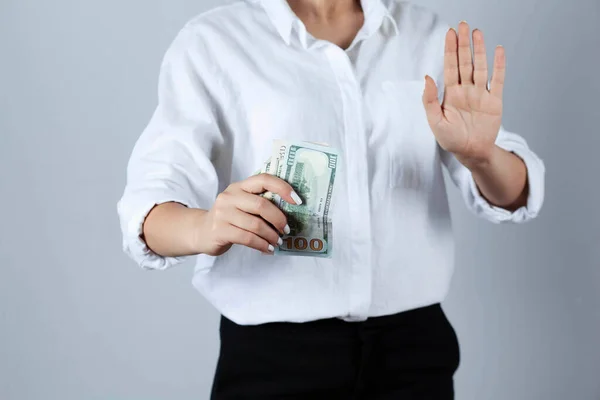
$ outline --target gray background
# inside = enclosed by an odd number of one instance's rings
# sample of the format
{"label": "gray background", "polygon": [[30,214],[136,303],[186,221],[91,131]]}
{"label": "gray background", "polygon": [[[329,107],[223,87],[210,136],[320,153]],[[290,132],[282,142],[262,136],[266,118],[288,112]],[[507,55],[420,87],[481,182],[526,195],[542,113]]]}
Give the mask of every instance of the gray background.
{"label": "gray background", "polygon": [[[148,121],[156,103],[156,85],[160,60],[177,31],[194,15],[216,5],[217,1],[167,0],[142,1],[0,0],[0,289],[0,399],[207,399],[218,350],[217,314],[190,285],[192,268],[189,264],[164,273],[142,272],[123,255],[115,207],[124,185],[126,163],[133,144]],[[462,364],[456,377],[457,399],[531,400],[600,400],[600,224],[597,150],[600,145],[598,105],[600,52],[600,4],[599,0],[553,1],[529,0],[422,0],[456,25],[461,18],[484,30],[489,44],[504,43],[508,56],[505,127],[521,133],[547,163],[547,203],[538,221],[522,226],[496,226],[476,219],[467,212],[454,189],[450,192],[458,245],[456,274],[445,307],[457,330],[462,347]]]}

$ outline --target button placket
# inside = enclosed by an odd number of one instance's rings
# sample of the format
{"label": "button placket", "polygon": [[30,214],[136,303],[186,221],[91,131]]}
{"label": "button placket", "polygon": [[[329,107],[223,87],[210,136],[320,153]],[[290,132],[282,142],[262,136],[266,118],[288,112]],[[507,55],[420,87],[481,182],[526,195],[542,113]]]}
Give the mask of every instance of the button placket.
{"label": "button placket", "polygon": [[337,80],[342,98],[344,121],[345,146],[344,151],[344,164],[347,169],[348,206],[350,210],[365,210],[354,213],[350,221],[352,246],[351,264],[352,278],[350,313],[346,318],[359,320],[366,318],[370,306],[371,296],[371,239],[370,206],[368,171],[364,168],[368,167],[367,139],[364,131],[363,108],[363,97],[350,60],[345,52],[338,47],[332,45],[327,47],[325,51]]}

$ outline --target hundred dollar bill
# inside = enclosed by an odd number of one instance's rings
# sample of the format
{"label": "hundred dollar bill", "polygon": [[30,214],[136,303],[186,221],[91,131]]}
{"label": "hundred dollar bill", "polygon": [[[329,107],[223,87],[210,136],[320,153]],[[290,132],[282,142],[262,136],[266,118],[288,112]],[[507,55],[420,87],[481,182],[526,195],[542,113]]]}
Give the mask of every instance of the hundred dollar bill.
{"label": "hundred dollar bill", "polygon": [[286,203],[276,194],[269,193],[264,196],[270,199],[286,214],[291,231],[289,235],[283,237],[283,244],[275,250],[278,255],[299,255],[319,257],[331,257],[333,249],[332,230],[332,222],[329,216],[331,205],[335,179],[340,155],[337,150],[322,144],[281,140],[275,140],[273,146],[273,153],[270,160],[264,166],[265,172],[275,175],[289,183],[299,195],[303,202],[300,206]]}

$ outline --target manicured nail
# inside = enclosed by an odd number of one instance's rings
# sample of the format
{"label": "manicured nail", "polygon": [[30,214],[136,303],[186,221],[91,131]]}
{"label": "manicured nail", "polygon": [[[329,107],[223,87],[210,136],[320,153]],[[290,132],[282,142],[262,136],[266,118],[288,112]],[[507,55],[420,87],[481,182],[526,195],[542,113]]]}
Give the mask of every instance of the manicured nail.
{"label": "manicured nail", "polygon": [[302,204],[302,200],[301,199],[298,195],[293,189],[290,195],[294,201],[297,205],[301,205]]}
{"label": "manicured nail", "polygon": [[268,248],[269,252],[274,252],[275,249],[274,246],[269,244]]}
{"label": "manicured nail", "polygon": [[277,246],[281,246],[283,243],[283,241],[281,237],[279,237],[278,240],[277,244],[279,245]]}
{"label": "manicured nail", "polygon": [[290,225],[285,224],[287,225],[284,228],[284,232],[287,236],[289,234],[291,230],[289,226]]}

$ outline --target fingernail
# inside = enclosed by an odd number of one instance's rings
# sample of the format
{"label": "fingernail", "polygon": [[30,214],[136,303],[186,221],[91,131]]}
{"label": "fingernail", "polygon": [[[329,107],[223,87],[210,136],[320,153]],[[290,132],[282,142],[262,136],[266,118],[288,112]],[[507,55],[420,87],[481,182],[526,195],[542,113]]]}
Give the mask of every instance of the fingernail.
{"label": "fingernail", "polygon": [[464,23],[467,24],[467,21],[465,20],[461,20],[460,23]]}
{"label": "fingernail", "polygon": [[302,200],[301,199],[298,195],[293,189],[290,195],[294,201],[297,205],[301,205],[302,204]]}
{"label": "fingernail", "polygon": [[269,252],[274,252],[275,249],[274,246],[269,244],[268,248]]}
{"label": "fingernail", "polygon": [[281,237],[279,237],[278,240],[277,244],[279,245],[277,246],[281,246],[283,243],[283,241]]}
{"label": "fingernail", "polygon": [[289,226],[290,225],[285,224],[287,225],[284,228],[284,232],[287,236],[289,234],[291,230]]}

